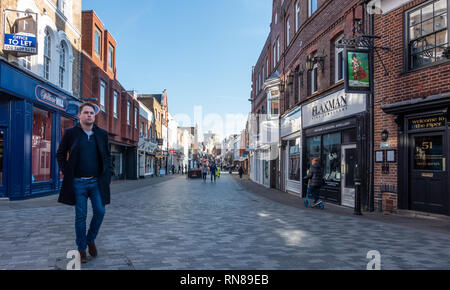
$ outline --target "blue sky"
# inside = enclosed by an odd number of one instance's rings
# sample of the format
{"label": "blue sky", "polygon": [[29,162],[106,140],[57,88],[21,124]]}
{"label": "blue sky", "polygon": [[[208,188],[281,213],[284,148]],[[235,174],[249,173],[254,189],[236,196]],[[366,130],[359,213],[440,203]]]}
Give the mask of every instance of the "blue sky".
{"label": "blue sky", "polygon": [[[194,120],[194,106],[202,106],[203,115],[218,114],[224,119],[227,114],[248,114],[250,110],[251,68],[256,62],[270,30],[272,0],[266,0],[144,0],[121,1],[113,0],[83,0],[83,10],[94,10],[117,42],[117,78],[127,90],[135,90],[139,93],[160,93],[166,88],[168,92],[169,110],[172,115],[187,114]],[[209,129],[216,131],[213,124],[203,126],[205,131]]]}

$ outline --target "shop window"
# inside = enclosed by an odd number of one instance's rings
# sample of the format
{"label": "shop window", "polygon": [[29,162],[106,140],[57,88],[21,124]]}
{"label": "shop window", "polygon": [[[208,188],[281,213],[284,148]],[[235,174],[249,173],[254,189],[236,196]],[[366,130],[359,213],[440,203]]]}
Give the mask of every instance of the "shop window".
{"label": "shop window", "polygon": [[341,153],[340,151],[341,137],[341,133],[335,133],[323,135],[323,142],[322,159],[324,179],[327,181],[334,181],[338,182],[341,180],[340,163],[341,158],[340,157]]}
{"label": "shop window", "polygon": [[52,135],[52,114],[44,110],[34,107],[33,110],[33,122],[32,145],[32,182],[42,182],[51,180],[51,175]]}
{"label": "shop window", "polygon": [[448,45],[448,39],[449,33],[447,28],[448,18],[448,0],[440,0],[436,1],[431,1],[427,4],[422,6],[407,13],[407,23],[408,47],[409,69],[413,69],[435,62],[439,61],[444,59],[443,55],[444,50]]}
{"label": "shop window", "polygon": [[300,181],[300,138],[297,138],[297,139],[289,141],[289,180]]}
{"label": "shop window", "polygon": [[307,165],[306,163],[307,172],[307,174],[314,158],[320,158],[321,156],[321,139],[320,135],[315,137],[307,138]]}

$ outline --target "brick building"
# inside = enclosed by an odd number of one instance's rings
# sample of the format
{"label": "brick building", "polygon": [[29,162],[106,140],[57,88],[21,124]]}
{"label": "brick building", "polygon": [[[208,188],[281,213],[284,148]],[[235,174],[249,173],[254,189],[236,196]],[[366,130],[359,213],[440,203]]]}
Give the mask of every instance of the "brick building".
{"label": "brick building", "polygon": [[105,29],[103,24],[94,11],[83,11],[82,16],[82,32],[83,38],[82,65],[83,71],[82,76],[82,94],[84,99],[92,101],[99,107],[99,111],[96,117],[96,124],[109,132],[109,134],[114,171],[113,179],[137,179],[137,147],[139,139],[138,123],[139,113],[139,105],[136,95],[125,90],[116,78],[116,42],[110,33]]}
{"label": "brick building", "polygon": [[[250,154],[250,176],[258,182],[268,186],[303,196],[306,192],[306,184],[302,183],[301,177],[306,175],[313,158],[319,158],[324,171],[325,183],[321,191],[321,197],[325,200],[350,207],[354,206],[356,164],[359,164],[359,171],[362,178],[362,201],[364,209],[369,209],[373,203],[370,147],[371,141],[369,128],[371,99],[369,94],[345,94],[344,77],[344,49],[339,46],[342,40],[352,38],[355,19],[361,19],[363,26],[369,26],[370,19],[360,1],[352,0],[339,1],[309,0],[274,0],[273,5],[272,21],[270,33],[252,73],[252,112],[256,121],[256,130],[250,129],[256,137],[250,136],[249,144],[257,144]],[[278,127],[278,132],[270,128]],[[279,140],[273,140],[274,134]]]}
{"label": "brick building", "polygon": [[384,36],[376,42],[378,46],[390,45],[391,51],[381,55],[389,75],[385,75],[385,71],[379,62],[375,62],[374,120],[375,126],[374,136],[375,150],[384,150],[384,163],[375,163],[375,198],[377,206],[389,211],[398,209],[450,215],[450,179],[448,173],[448,164],[450,138],[448,127],[448,109],[450,105],[450,61],[442,54],[448,45],[449,0],[435,1],[412,1],[400,0],[398,1],[381,1],[382,14],[374,15],[374,34]]}

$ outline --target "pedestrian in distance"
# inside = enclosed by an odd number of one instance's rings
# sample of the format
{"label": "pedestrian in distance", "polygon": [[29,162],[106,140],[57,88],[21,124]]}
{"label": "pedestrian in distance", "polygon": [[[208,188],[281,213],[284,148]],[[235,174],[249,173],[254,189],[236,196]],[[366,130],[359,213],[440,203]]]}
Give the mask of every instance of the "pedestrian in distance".
{"label": "pedestrian in distance", "polygon": [[182,173],[180,164],[178,167],[178,174]]}
{"label": "pedestrian in distance", "polygon": [[[106,205],[110,204],[110,182],[113,171],[111,155],[108,138],[108,132],[95,125],[95,106],[89,103],[85,103],[80,106],[78,116],[80,121],[75,126],[66,130],[63,136],[56,155],[59,167],[64,176],[58,200],[58,202],[75,207],[75,225],[76,243],[80,256],[80,263],[87,263],[86,249],[89,248],[89,253],[94,259],[98,255],[95,241],[98,234],[104,218]],[[86,226],[88,197],[91,200],[93,215],[87,234],[86,233]]]}
{"label": "pedestrian in distance", "polygon": [[319,163],[319,158],[313,158],[311,167],[310,167],[308,175],[304,177],[304,181],[308,180],[308,183],[307,196],[309,192],[314,198],[314,202],[313,207],[317,206],[323,202],[320,198],[320,188],[322,187],[323,183],[323,174],[322,169]]}
{"label": "pedestrian in distance", "polygon": [[175,166],[173,165],[171,167],[172,173],[174,176],[175,172]]}
{"label": "pedestrian in distance", "polygon": [[238,170],[240,178],[241,180],[244,172],[244,171],[241,165]]}
{"label": "pedestrian in distance", "polygon": [[206,183],[206,180],[208,172],[208,166],[207,168],[206,164],[203,164],[202,170],[202,174],[203,182]]}
{"label": "pedestrian in distance", "polygon": [[216,176],[217,168],[215,164],[213,162],[211,166],[210,166],[211,182],[212,183],[214,179],[214,182],[216,182]]}
{"label": "pedestrian in distance", "polygon": [[221,166],[217,167],[217,171],[216,175],[218,179],[220,179],[221,167],[219,167]]}

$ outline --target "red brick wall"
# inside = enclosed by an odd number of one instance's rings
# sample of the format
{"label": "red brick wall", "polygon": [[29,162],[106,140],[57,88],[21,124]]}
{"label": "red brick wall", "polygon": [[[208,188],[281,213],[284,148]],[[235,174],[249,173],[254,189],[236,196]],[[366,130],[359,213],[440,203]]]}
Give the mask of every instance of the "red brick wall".
{"label": "red brick wall", "polygon": [[[383,37],[375,42],[377,46],[390,46],[392,51],[386,52],[381,52],[381,56],[390,76],[384,76],[385,72],[379,60],[375,56],[374,73],[375,82],[374,91],[374,146],[375,150],[380,149],[381,137],[382,130],[389,130],[389,137],[388,141],[395,150],[398,146],[398,127],[394,120],[395,116],[383,113],[382,106],[396,102],[434,95],[450,91],[450,62],[421,69],[409,72],[405,72],[403,67],[404,51],[403,38],[404,40],[403,21],[404,11],[427,1],[417,0],[401,7],[385,15],[375,15],[374,22],[374,34]],[[375,202],[375,206],[381,198],[380,185],[389,185],[397,187],[397,164],[390,163],[390,170],[388,175],[381,173],[381,164],[376,162],[374,168]],[[389,194],[388,201],[392,207],[397,208],[397,194]]]}

